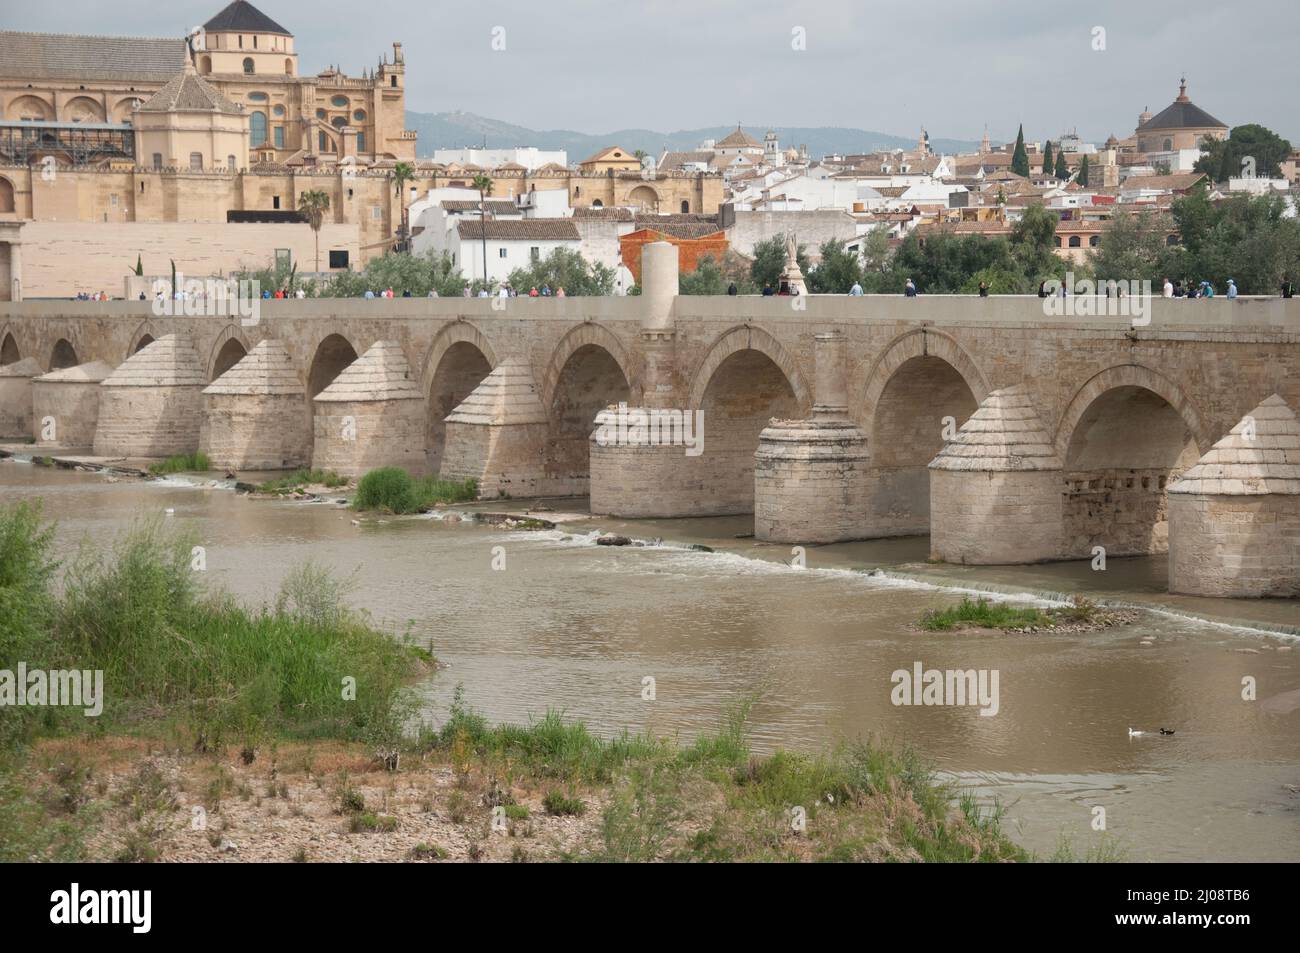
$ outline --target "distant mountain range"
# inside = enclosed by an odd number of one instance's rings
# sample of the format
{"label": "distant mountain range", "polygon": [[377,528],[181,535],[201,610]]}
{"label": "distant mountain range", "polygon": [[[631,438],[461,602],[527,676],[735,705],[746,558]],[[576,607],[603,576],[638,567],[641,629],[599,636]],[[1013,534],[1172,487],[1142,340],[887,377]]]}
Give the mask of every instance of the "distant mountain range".
{"label": "distant mountain range", "polygon": [[[465,112],[423,113],[407,110],[405,127],[418,132],[418,151],[421,158],[430,157],[435,148],[506,148],[533,146],[543,150],[566,150],[570,163],[580,162],[607,146],[618,145],[633,152],[639,149],[657,157],[663,150],[686,151],[696,149],[704,139],[722,139],[734,129],[722,126],[664,133],[646,129],[623,129],[595,135],[568,130],[534,130]],[[782,148],[805,145],[813,158],[832,153],[857,153],[898,148],[915,149],[917,137],[897,136],[863,129],[836,127],[771,127],[776,133]],[[978,148],[978,142],[931,137],[931,148],[938,153],[970,152]],[[753,125],[746,130],[760,141],[769,127]]]}

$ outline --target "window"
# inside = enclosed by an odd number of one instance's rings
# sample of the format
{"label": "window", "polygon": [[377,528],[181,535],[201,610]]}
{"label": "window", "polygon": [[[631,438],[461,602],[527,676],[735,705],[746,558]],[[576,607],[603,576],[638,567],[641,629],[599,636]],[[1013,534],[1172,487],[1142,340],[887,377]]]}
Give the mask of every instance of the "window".
{"label": "window", "polygon": [[283,117],[285,114],[285,107],[282,105],[276,104],[272,110],[273,115],[277,117]]}
{"label": "window", "polygon": [[189,157],[190,167],[190,171],[202,171],[203,167],[203,156],[201,152],[192,152]]}
{"label": "window", "polygon": [[163,166],[162,155],[161,153],[153,153],[152,158],[152,165],[155,170],[161,170]]}
{"label": "window", "polygon": [[227,156],[227,166],[230,171],[237,171],[237,161],[235,155],[232,154]]}
{"label": "window", "polygon": [[1081,247],[1081,239],[1079,235],[1075,235],[1069,237],[1069,248],[1077,248]]}
{"label": "window", "polygon": [[349,100],[346,96],[340,95],[335,95],[331,100],[331,105],[337,108],[346,108],[349,104]]}
{"label": "window", "polygon": [[284,126],[276,126],[274,129],[274,144],[276,148],[283,149],[285,143],[284,130]]}
{"label": "window", "polygon": [[281,200],[279,196],[273,196],[273,209],[277,210],[281,208]]}
{"label": "window", "polygon": [[1178,236],[1170,234],[1172,235],[1167,236],[1166,241],[1166,246],[1174,246],[1178,244]]}
{"label": "window", "polygon": [[252,38],[253,42],[253,48],[256,49],[258,48],[258,38],[255,34]]}
{"label": "window", "polygon": [[274,254],[274,258],[277,269],[287,269],[291,267],[292,263],[292,255],[289,249],[276,248]]}
{"label": "window", "polygon": [[332,250],[329,251],[329,265],[330,269],[346,269],[349,265],[349,253],[346,249],[342,250]]}
{"label": "window", "polygon": [[396,88],[398,85],[397,78],[395,75],[391,77],[391,87]]}
{"label": "window", "polygon": [[530,260],[537,263],[540,259],[540,249],[537,245],[530,247]]}
{"label": "window", "polygon": [[503,259],[507,257],[507,248],[504,246],[498,248],[498,256]]}
{"label": "window", "polygon": [[372,206],[372,220],[382,220],[382,206]]}
{"label": "window", "polygon": [[687,200],[682,200],[680,207],[681,213],[686,214],[690,212],[689,201]]}
{"label": "window", "polygon": [[331,120],[331,125],[338,129],[342,129],[347,126],[347,118],[344,116],[338,116]]}
{"label": "window", "polygon": [[244,58],[243,63],[243,72],[246,74],[254,74],[254,62],[252,58]]}
{"label": "window", "polygon": [[323,152],[331,152],[328,138],[323,131],[318,134],[318,140],[319,144],[318,151]]}
{"label": "window", "polygon": [[292,59],[286,58],[285,63],[285,71],[286,75],[293,76],[293,63]]}
{"label": "window", "polygon": [[366,139],[364,131],[357,134],[357,151],[363,153],[366,151]]}
{"label": "window", "polygon": [[1172,141],[1169,137],[1164,140],[1163,148],[1165,152],[1172,151]]}
{"label": "window", "polygon": [[1058,248],[1064,246],[1064,239],[1060,236],[1056,236],[1056,244]]}
{"label": "window", "polygon": [[255,147],[263,145],[267,142],[268,127],[266,113],[260,110],[251,112],[250,119],[250,146]]}
{"label": "window", "polygon": [[267,102],[269,99],[268,95],[264,92],[249,92],[246,98],[251,102],[259,102],[257,103]]}
{"label": "window", "polygon": [[599,199],[595,199],[592,203],[592,208],[603,208],[603,202]]}
{"label": "window", "polygon": [[367,116],[366,111],[358,109],[353,112],[353,119],[357,122],[364,122]]}
{"label": "window", "polygon": [[316,119],[323,120],[327,118],[327,114],[325,110],[319,108],[315,111]]}
{"label": "window", "polygon": [[1094,235],[1089,237],[1089,243],[1090,247],[1099,247],[1100,241],[1100,236]]}

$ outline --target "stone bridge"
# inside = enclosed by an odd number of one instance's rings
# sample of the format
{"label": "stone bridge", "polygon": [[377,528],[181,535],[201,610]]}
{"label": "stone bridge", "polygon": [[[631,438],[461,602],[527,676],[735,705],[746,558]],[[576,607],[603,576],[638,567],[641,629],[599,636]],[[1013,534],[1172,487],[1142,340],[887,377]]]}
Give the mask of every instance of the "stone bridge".
{"label": "stone bridge", "polygon": [[[593,511],[637,518],[753,513],[758,537],[791,543],[930,533],[935,556],[957,562],[1007,563],[1169,551],[1175,588],[1238,595],[1300,595],[1300,435],[1290,408],[1300,406],[1300,302],[1278,299],[1154,299],[1142,319],[1102,313],[1123,299],[1067,299],[1064,303],[1032,297],[678,297],[674,249],[651,245],[645,251],[642,297],[517,299],[261,300],[259,317],[155,314],[154,302],[0,301],[0,437],[34,437],[46,445],[92,447],[97,456],[148,457],[204,449],[217,466],[256,470],[316,464],[351,475],[389,463],[450,478],[476,478],[485,496],[590,495]],[[697,453],[682,445],[680,430],[648,440],[646,430],[694,419],[703,426]],[[42,434],[41,421],[63,416],[62,438]],[[1176,539],[1183,523],[1197,528],[1184,549]],[[1194,466],[1196,479],[1169,488]]]}

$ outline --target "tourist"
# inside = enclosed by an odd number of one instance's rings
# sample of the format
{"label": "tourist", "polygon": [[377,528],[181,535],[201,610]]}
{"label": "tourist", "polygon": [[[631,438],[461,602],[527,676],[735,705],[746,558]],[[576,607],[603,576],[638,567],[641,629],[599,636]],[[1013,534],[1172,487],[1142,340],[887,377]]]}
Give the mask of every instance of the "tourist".
{"label": "tourist", "polygon": [[988,297],[988,287],[985,281],[981,280],[978,287],[978,293],[979,297],[986,298]]}
{"label": "tourist", "polygon": [[412,297],[412,294],[409,288],[404,290],[401,297],[408,298]]}
{"label": "tourist", "polygon": [[143,301],[146,300],[146,296],[144,292],[142,291],[139,295],[139,300]]}
{"label": "tourist", "polygon": [[375,297],[373,290],[367,289],[364,294],[364,299],[374,299]]}
{"label": "tourist", "polygon": [[1174,287],[1169,278],[1165,277],[1163,280],[1163,286],[1162,293],[1164,298],[1170,298],[1174,296]]}
{"label": "tourist", "polygon": [[471,297],[471,290],[468,284],[463,287],[462,292],[462,296],[466,298]]}
{"label": "tourist", "polygon": [[1207,280],[1203,280],[1201,283],[1201,291],[1197,296],[1207,298],[1213,298],[1215,293],[1212,283]]}
{"label": "tourist", "polygon": [[1041,281],[1038,291],[1038,298],[1046,298],[1048,295],[1046,289],[1046,281]]}
{"label": "tourist", "polygon": [[487,287],[483,285],[480,289],[477,296],[479,298],[486,298],[490,297]]}
{"label": "tourist", "polygon": [[566,292],[563,286],[558,286],[556,293],[556,297],[561,298],[566,297]]}
{"label": "tourist", "polygon": [[915,284],[910,276],[906,281],[904,292],[905,296],[909,297],[913,297],[917,296],[917,289]]}
{"label": "tourist", "polygon": [[506,285],[502,284],[499,288],[497,294],[497,298],[509,298],[509,290]]}
{"label": "tourist", "polygon": [[774,296],[775,293],[773,288],[770,283],[765,283],[765,284],[762,290],[762,296]]}
{"label": "tourist", "polygon": [[432,287],[428,293],[427,298],[435,298],[440,297],[436,287]]}
{"label": "tourist", "polygon": [[306,293],[303,288],[297,288],[294,294],[295,298],[300,299],[306,299]]}
{"label": "tourist", "polygon": [[849,291],[849,296],[863,296],[863,289],[859,282],[855,281]]}
{"label": "tourist", "polygon": [[541,296],[551,296],[551,291],[548,285],[544,285],[541,292]]}
{"label": "tourist", "polygon": [[538,290],[535,286],[530,288],[529,297],[535,298],[540,296]]}
{"label": "tourist", "polygon": [[1293,288],[1292,283],[1288,277],[1284,277],[1281,284],[1281,296],[1285,299],[1289,299],[1293,297]]}
{"label": "tourist", "polygon": [[732,281],[728,286],[727,291],[728,296],[738,296],[738,290],[736,284]]}
{"label": "tourist", "polygon": [[1236,299],[1238,295],[1238,290],[1233,279],[1229,278],[1227,282],[1227,297],[1230,299]]}

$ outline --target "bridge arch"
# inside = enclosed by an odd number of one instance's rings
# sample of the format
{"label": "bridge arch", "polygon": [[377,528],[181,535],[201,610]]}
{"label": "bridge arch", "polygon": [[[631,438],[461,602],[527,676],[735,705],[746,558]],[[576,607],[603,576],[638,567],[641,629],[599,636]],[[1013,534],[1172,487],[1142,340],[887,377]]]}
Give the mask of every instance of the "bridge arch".
{"label": "bridge arch", "polygon": [[770,360],[781,371],[800,408],[811,408],[813,396],[812,391],[796,360],[774,336],[762,328],[749,325],[740,325],[723,332],[713,343],[693,374],[687,406],[698,410],[702,405],[706,390],[717,371],[729,358],[742,351],[756,351]]}
{"label": "bridge arch", "polygon": [[59,370],[76,366],[80,363],[75,347],[68,339],[60,337],[55,343],[51,351],[48,367],[50,371]]}
{"label": "bridge arch", "polygon": [[597,413],[608,405],[632,401],[635,393],[627,355],[619,339],[608,329],[592,321],[571,329],[556,347],[546,372],[541,396],[550,422],[544,457],[544,469],[550,477],[572,494],[586,494],[590,487],[590,439]]}
{"label": "bridge arch", "polygon": [[162,332],[150,321],[146,319],[134,332],[130,340],[130,344],[124,357],[125,360],[130,357],[160,337]]}
{"label": "bridge arch", "polygon": [[229,324],[219,333],[211,349],[208,364],[208,382],[214,381],[229,370],[249,352],[248,340],[237,325]]}
{"label": "bridge arch", "polygon": [[426,355],[420,377],[426,398],[427,435],[426,454],[429,473],[437,475],[440,470],[446,435],[445,419],[482,381],[496,365],[497,359],[489,341],[479,328],[462,320],[449,323],[435,337]]}
{"label": "bridge arch", "polygon": [[318,343],[309,362],[307,378],[308,386],[307,396],[309,401],[328,387],[342,371],[358,358],[358,352],[349,339],[340,333],[335,332],[327,335]]}
{"label": "bridge arch", "polygon": [[1109,556],[1138,555],[1168,551],[1167,487],[1209,447],[1209,438],[1200,413],[1185,392],[1169,378],[1140,364],[1113,366],[1095,375],[1078,390],[1063,413],[1055,438],[1056,449],[1064,464],[1063,515],[1063,556],[1078,558],[1090,557],[1095,546],[1103,546]]}
{"label": "bridge arch", "polygon": [[0,366],[15,363],[23,358],[14,331],[6,324],[0,328]]}
{"label": "bridge arch", "polygon": [[854,407],[867,434],[873,487],[871,523],[877,535],[920,535],[930,532],[930,463],[944,446],[946,429],[958,427],[973,414],[989,390],[988,382],[968,354],[949,335],[921,328],[896,337],[874,361],[862,382]]}

